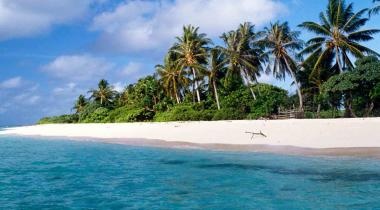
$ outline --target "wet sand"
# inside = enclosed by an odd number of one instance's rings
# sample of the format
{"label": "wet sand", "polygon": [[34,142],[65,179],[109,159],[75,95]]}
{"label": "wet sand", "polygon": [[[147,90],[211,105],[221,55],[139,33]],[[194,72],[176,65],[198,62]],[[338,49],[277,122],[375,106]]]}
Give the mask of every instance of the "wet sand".
{"label": "wet sand", "polygon": [[106,139],[102,138],[68,137],[60,136],[62,137],[28,136],[31,138],[35,138],[41,140],[57,141],[62,140],[75,141],[90,142],[125,145],[129,146],[146,147],[186,150],[202,150],[232,152],[244,152],[265,153],[285,155],[304,156],[336,157],[347,157],[370,158],[380,159],[380,147],[371,147],[367,148],[363,147],[357,148],[328,148],[322,149],[306,148],[291,146],[254,145],[242,145],[220,144],[201,144],[185,142],[148,139]]}

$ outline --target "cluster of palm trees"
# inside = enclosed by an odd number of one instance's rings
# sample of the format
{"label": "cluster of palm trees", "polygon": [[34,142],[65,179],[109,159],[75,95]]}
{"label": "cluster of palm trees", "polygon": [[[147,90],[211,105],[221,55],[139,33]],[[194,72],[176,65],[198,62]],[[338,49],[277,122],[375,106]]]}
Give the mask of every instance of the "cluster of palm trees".
{"label": "cluster of palm trees", "polygon": [[[89,99],[88,99],[83,95],[79,95],[79,96],[74,105],[73,109],[78,113],[82,112],[85,108],[89,101],[90,100],[92,100],[96,102],[101,106],[105,107],[113,105],[114,101],[119,94],[113,88],[108,82],[108,81],[103,79],[99,81],[97,89],[92,89],[88,91],[91,95]],[[122,97],[122,95],[119,96]]]}
{"label": "cluster of palm trees", "polygon": [[[107,106],[112,104],[114,99],[117,94],[117,93],[110,84],[106,80],[102,79],[98,84],[98,87],[99,88],[90,90],[89,92],[91,95],[90,99],[92,99],[97,102],[102,106]],[[83,101],[80,96],[78,99],[78,103],[79,102]]]}
{"label": "cluster of palm trees", "polygon": [[[91,99],[104,107],[121,106],[125,105],[134,89],[139,93],[137,99],[145,98],[144,94],[152,95],[152,101],[157,104],[162,95],[166,95],[178,104],[191,100],[198,103],[212,95],[219,110],[223,108],[219,96],[229,94],[235,84],[247,86],[254,100],[259,97],[252,87],[258,83],[258,79],[263,73],[272,74],[275,79],[284,80],[289,75],[297,91],[299,110],[304,111],[304,104],[311,101],[305,98],[319,94],[321,85],[333,75],[342,73],[354,68],[353,60],[369,55],[379,56],[378,53],[360,43],[373,39],[373,35],[380,32],[376,29],[362,29],[370,19],[370,17],[380,11],[380,4],[371,9],[363,9],[354,13],[353,4],[346,4],[344,0],[329,0],[327,10],[320,13],[320,22],[304,22],[298,26],[316,35],[306,42],[300,39],[301,32],[291,30],[287,22],[275,22],[266,27],[261,31],[256,31],[253,24],[247,22],[239,25],[237,29],[221,35],[222,45],[216,47],[205,33],[199,33],[199,28],[190,25],[184,26],[182,35],[176,38],[176,41],[165,56],[163,64],[156,66],[156,75],[160,78],[151,77],[149,81],[142,82],[139,87],[129,86],[121,93],[117,93],[106,80],[100,80],[97,89],[90,90],[91,97],[87,100],[84,95],[79,96],[74,108],[78,113],[83,111]],[[145,90],[153,80],[154,86],[160,86],[152,90]]]}
{"label": "cluster of palm trees", "polygon": [[299,39],[300,32],[291,30],[287,22],[278,22],[271,24],[262,31],[255,31],[254,26],[248,22],[242,24],[235,30],[225,33],[220,37],[225,44],[221,46],[214,46],[211,40],[204,34],[199,32],[199,28],[190,25],[184,27],[182,36],[178,37],[176,42],[165,57],[164,64],[155,66],[160,80],[168,95],[180,103],[190,89],[193,94],[193,101],[201,101],[201,88],[206,84],[209,90],[213,92],[218,109],[221,109],[218,93],[218,85],[225,85],[231,80],[241,80],[251,91],[253,99],[257,97],[251,87],[255,84],[262,73],[272,73],[275,78],[282,79],[289,75],[297,89],[300,111],[304,111],[302,83],[299,79],[303,71],[310,70],[310,74],[307,79],[314,81],[321,77],[321,72],[329,72],[333,74],[342,73],[354,67],[352,60],[368,55],[380,56],[376,52],[359,43],[373,39],[373,35],[380,31],[376,29],[361,29],[369,21],[368,12],[374,14],[380,11],[380,5],[372,9],[364,9],[354,13],[353,4],[346,4],[344,0],[329,0],[326,12],[321,12],[319,22],[303,22],[299,27],[317,35],[305,43]]}
{"label": "cluster of palm trees", "polygon": [[[253,44],[256,40],[257,34],[250,23],[244,23],[235,31],[223,34],[222,38],[226,44],[226,47],[219,46],[214,48],[210,48],[211,40],[207,38],[205,34],[198,33],[199,28],[191,26],[184,26],[182,37],[177,37],[177,41],[170,50],[165,58],[164,65],[157,65],[156,68],[165,89],[169,95],[176,99],[177,103],[181,103],[181,98],[183,98],[188,87],[191,86],[194,97],[199,103],[201,100],[200,91],[201,83],[205,82],[204,78],[207,76],[209,88],[213,91],[219,110],[220,108],[217,86],[222,77],[229,78],[240,78],[245,81],[248,86],[256,81],[262,69],[262,64],[267,59],[263,55],[263,47]],[[254,97],[256,95],[252,92]]]}
{"label": "cluster of palm trees", "polygon": [[[89,104],[89,100],[92,100],[97,103],[101,106],[105,107],[113,105],[114,102],[118,94],[109,83],[107,80],[103,79],[99,81],[97,89],[92,89],[88,92],[91,94],[89,99],[88,99],[83,95],[81,93],[77,99],[74,105],[73,109],[78,113],[80,113],[84,111],[87,104],[88,105]],[[119,96],[122,97],[122,95]]]}

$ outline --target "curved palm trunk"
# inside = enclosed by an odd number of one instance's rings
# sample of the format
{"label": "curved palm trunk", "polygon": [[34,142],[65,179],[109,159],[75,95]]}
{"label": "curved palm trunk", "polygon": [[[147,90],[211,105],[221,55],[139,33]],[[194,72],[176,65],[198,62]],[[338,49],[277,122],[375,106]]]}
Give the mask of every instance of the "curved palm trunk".
{"label": "curved palm trunk", "polygon": [[319,102],[317,109],[317,117],[319,120],[320,116],[321,105]]}
{"label": "curved palm trunk", "polygon": [[196,72],[194,68],[191,68],[192,70],[194,81],[195,89],[197,97],[198,103],[200,103],[201,99],[200,100],[199,85],[198,80],[196,78]]}
{"label": "curved palm trunk", "polygon": [[174,91],[177,103],[178,104],[180,104],[180,99],[178,95],[177,83],[174,81]]}
{"label": "curved palm trunk", "polygon": [[374,102],[371,102],[368,107],[366,113],[365,117],[366,115],[366,117],[370,117],[372,111],[374,107]]}
{"label": "curved palm trunk", "polygon": [[221,109],[219,101],[219,96],[218,95],[217,88],[215,80],[213,80],[214,91],[215,97],[217,103],[217,107],[219,111]]}
{"label": "curved palm trunk", "polygon": [[192,91],[191,89],[192,93],[192,100],[194,104],[196,100],[195,99],[195,86],[194,82],[191,86],[193,87],[191,87]]}
{"label": "curved palm trunk", "polygon": [[257,99],[256,94],[254,92],[252,87],[249,88],[254,99],[255,101]]}
{"label": "curved palm trunk", "polygon": [[177,104],[180,104],[180,101],[177,90],[175,94],[176,98]]}
{"label": "curved palm trunk", "polygon": [[290,72],[293,79],[296,85],[298,97],[299,97],[299,109],[300,111],[304,111],[303,102],[303,98],[301,90],[300,84],[299,84],[295,74],[294,73],[287,60],[288,59],[284,59],[287,67]]}
{"label": "curved palm trunk", "polygon": [[339,69],[339,72],[342,73],[343,73],[342,65],[340,59],[339,54],[340,52],[338,47],[336,47],[336,61],[338,65]]}
{"label": "curved palm trunk", "polygon": [[248,78],[248,74],[244,71],[244,75],[242,75],[243,79],[246,80],[248,86],[252,95],[252,96],[254,99],[255,100],[257,99],[256,94],[254,92],[252,87],[251,86],[253,85],[252,81]]}

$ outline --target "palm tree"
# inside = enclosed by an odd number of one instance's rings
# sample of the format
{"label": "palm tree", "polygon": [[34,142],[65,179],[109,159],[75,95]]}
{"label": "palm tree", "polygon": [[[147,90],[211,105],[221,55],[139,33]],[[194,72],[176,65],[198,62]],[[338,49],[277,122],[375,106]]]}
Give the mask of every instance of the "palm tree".
{"label": "palm tree", "polygon": [[176,37],[177,41],[171,49],[171,52],[176,54],[176,58],[179,66],[181,66],[185,69],[189,70],[193,76],[193,87],[196,92],[198,102],[202,101],[200,98],[199,85],[199,71],[202,67],[203,64],[206,64],[208,55],[208,50],[207,45],[212,43],[210,39],[206,38],[206,34],[201,33],[200,35],[198,32],[199,28],[190,25],[183,27],[183,35],[180,37]]}
{"label": "palm tree", "polygon": [[90,98],[92,98],[96,101],[100,103],[101,106],[106,106],[111,104],[113,100],[116,93],[117,92],[113,90],[112,86],[109,85],[108,81],[107,81],[103,79],[98,83],[98,89],[95,89],[88,91],[92,94]]}
{"label": "palm tree", "polygon": [[308,54],[310,56],[304,62],[308,62],[312,60],[316,60],[314,67],[314,71],[317,71],[323,62],[335,63],[334,68],[339,70],[341,73],[348,68],[354,68],[350,58],[350,54],[357,58],[362,58],[365,54],[372,55],[379,55],[374,51],[360,44],[359,42],[373,39],[372,35],[380,31],[376,29],[360,30],[367,22],[369,19],[361,17],[367,12],[367,9],[363,9],[356,13],[353,12],[353,5],[352,3],[346,6],[345,0],[329,0],[329,1],[326,13],[320,12],[320,24],[313,22],[305,22],[298,26],[306,29],[311,32],[315,33],[317,37],[311,39],[307,42],[307,46],[301,53],[301,55]]}
{"label": "palm tree", "polygon": [[[369,14],[370,16],[376,14],[378,14],[380,11],[380,4],[376,4],[373,8],[369,10]],[[380,0],[373,0],[373,3],[380,2]]]}
{"label": "palm tree", "polygon": [[130,95],[133,88],[133,85],[128,85],[128,86],[124,88],[122,92],[117,94],[117,100],[118,106],[124,106],[128,104],[130,100]]}
{"label": "palm tree", "polygon": [[269,28],[267,26],[264,30],[265,38],[260,42],[266,47],[267,51],[266,54],[273,57],[273,65],[268,65],[267,72],[273,72],[273,75],[278,79],[284,79],[288,73],[292,78],[296,87],[299,100],[299,108],[301,112],[303,109],[303,98],[300,85],[297,79],[296,74],[298,67],[297,63],[294,59],[295,51],[301,49],[303,44],[299,38],[300,32],[296,31],[291,31],[289,27],[287,21],[281,24],[277,22],[276,24],[271,24]]}
{"label": "palm tree", "polygon": [[87,104],[87,100],[84,95],[80,95],[75,103],[74,107],[73,107],[76,111],[76,113],[78,113],[82,112]]}
{"label": "palm tree", "polygon": [[239,26],[238,30],[224,33],[221,37],[225,44],[225,47],[219,47],[225,56],[226,62],[228,63],[228,67],[227,78],[233,75],[242,77],[242,78],[250,88],[253,97],[256,98],[256,97],[251,86],[253,82],[257,82],[257,78],[260,76],[260,72],[263,70],[262,65],[266,60],[263,49],[257,42],[258,36],[260,35],[254,32],[254,26],[250,23],[247,22]]}
{"label": "palm tree", "polygon": [[157,65],[156,68],[158,74],[162,83],[162,85],[165,90],[171,97],[175,97],[178,104],[181,103],[180,93],[180,89],[181,85],[186,85],[188,84],[188,80],[183,74],[183,72],[179,65],[173,59],[171,54],[170,53],[165,57],[164,61],[164,65]]}
{"label": "palm tree", "polygon": [[207,70],[207,74],[209,79],[209,83],[212,87],[217,105],[218,110],[220,110],[221,109],[219,99],[217,88],[217,83],[221,76],[225,71],[225,60],[224,56],[221,52],[221,51],[216,48],[212,48],[210,52],[210,56],[209,69]]}

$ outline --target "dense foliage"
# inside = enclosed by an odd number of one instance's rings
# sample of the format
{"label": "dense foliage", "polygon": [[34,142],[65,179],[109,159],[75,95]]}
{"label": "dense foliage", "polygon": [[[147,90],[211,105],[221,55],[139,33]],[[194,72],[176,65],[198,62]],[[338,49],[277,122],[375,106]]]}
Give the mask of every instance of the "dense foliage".
{"label": "dense foliage", "polygon": [[[177,104],[175,100],[162,95],[163,98],[145,97],[145,100],[141,100],[139,91],[135,91],[143,84],[145,84],[153,77],[149,77],[140,80],[136,85],[129,86],[129,90],[128,101],[117,105],[119,101],[115,99],[115,104],[107,106],[102,106],[98,101],[89,101],[83,108],[83,110],[74,114],[48,118],[44,118],[39,121],[40,124],[51,123],[103,123],[126,122],[137,122],[156,121],[160,122],[169,121],[180,121],[201,120],[205,121],[216,120],[228,120],[249,119],[268,118],[277,113],[279,108],[286,109],[291,102],[286,90],[267,84],[259,84],[252,87],[253,91],[258,95],[256,101],[252,96],[250,90],[243,86],[227,95],[221,95],[221,103],[222,109],[218,110],[215,102],[210,98],[200,103],[194,103],[190,100],[181,104]],[[147,86],[146,88],[154,91],[158,90],[151,89]],[[134,102],[135,100],[141,103]]]}
{"label": "dense foliage", "polygon": [[345,100],[343,101],[347,111],[346,116],[354,117],[361,116],[373,116],[373,111],[378,112],[380,107],[380,61],[375,57],[369,57],[358,60],[356,63],[356,68],[342,74],[331,77],[328,81],[323,84],[322,88],[328,97],[334,97],[334,95],[342,95]]}
{"label": "dense foliage", "polygon": [[[315,118],[374,116],[380,115],[380,63],[378,59],[379,54],[361,43],[373,39],[373,35],[380,31],[376,29],[362,29],[370,19],[367,14],[374,15],[380,10],[378,4],[372,9],[362,9],[355,13],[353,4],[346,4],[345,0],[329,0],[326,11],[321,13],[319,22],[303,22],[300,27],[317,35],[305,43],[299,39],[301,32],[291,30],[287,22],[276,22],[258,32],[250,22],[243,23],[234,30],[222,34],[221,38],[223,45],[215,46],[205,34],[199,32],[199,28],[190,25],[183,28],[183,32],[169,50],[161,65],[157,65],[155,73],[126,86],[122,92],[118,92],[105,80],[100,81],[97,88],[89,91],[89,96],[80,95],[74,105],[75,114],[40,119],[39,123],[98,123],[123,122],[211,120],[268,119],[275,118],[280,110],[297,110],[300,117]],[[267,84],[261,84],[256,80],[264,73],[271,74],[277,79],[283,80],[289,76],[298,92],[292,96],[284,89]]]}

